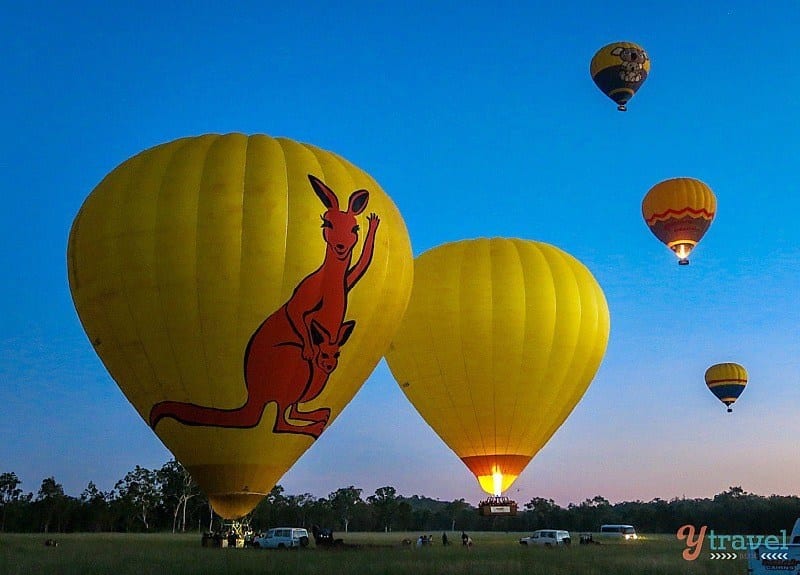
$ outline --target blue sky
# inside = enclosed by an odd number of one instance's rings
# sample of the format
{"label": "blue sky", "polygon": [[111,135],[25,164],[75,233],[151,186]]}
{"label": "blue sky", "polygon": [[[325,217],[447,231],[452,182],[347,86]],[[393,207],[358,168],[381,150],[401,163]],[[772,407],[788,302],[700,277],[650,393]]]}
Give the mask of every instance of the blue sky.
{"label": "blue sky", "polygon": [[[610,306],[612,326],[607,356],[581,404],[521,476],[509,494],[524,502],[538,495],[566,504],[599,494],[613,500],[711,496],[733,484],[761,494],[795,492],[800,460],[797,454],[800,350],[800,240],[797,168],[800,164],[797,57],[800,4],[792,0],[770,2],[550,3],[483,2],[329,3],[175,3],[29,2],[6,6],[0,26],[4,87],[0,92],[4,129],[0,144],[2,307],[0,320],[0,471],[14,471],[33,492],[51,474],[76,496],[91,479],[106,490],[134,466],[160,467],[170,456],[109,378],[85,337],[71,302],[66,273],[66,242],[71,222],[86,196],[107,172],[136,152],[178,137],[231,131],[286,136],[337,152],[373,175],[396,202],[406,220],[415,255],[447,241],[484,236],[524,237],[554,244],[582,260],[601,282]],[[472,475],[415,413],[382,362],[344,413],[281,481],[288,492],[322,495],[352,483],[368,492],[392,484],[401,494],[476,501],[483,496]],[[651,185],[674,176],[695,176],[710,185],[718,197],[718,216],[687,267],[677,267],[674,256],[650,234],[641,218],[640,201]],[[594,87],[587,70],[594,50],[617,39],[642,43],[652,59],[651,75],[624,115]],[[709,364],[734,360],[746,366],[752,380],[730,416],[705,387],[702,376]],[[391,411],[385,421],[375,422],[367,413],[378,406]]]}

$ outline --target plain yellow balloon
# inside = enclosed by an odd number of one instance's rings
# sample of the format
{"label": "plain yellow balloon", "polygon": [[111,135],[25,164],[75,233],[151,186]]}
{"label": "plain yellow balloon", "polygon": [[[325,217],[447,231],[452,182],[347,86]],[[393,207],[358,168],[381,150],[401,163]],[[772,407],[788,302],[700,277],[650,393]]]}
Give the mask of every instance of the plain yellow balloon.
{"label": "plain yellow balloon", "polygon": [[383,356],[410,298],[413,264],[409,235],[397,207],[369,175],[337,155],[312,146],[262,135],[214,134],[176,140],[144,151],[115,168],[89,195],[74,221],[68,247],[69,283],[80,320],[99,357],[134,407],[201,486],[218,515],[233,519],[248,513],[345,407]]}
{"label": "plain yellow balloon", "polygon": [[474,474],[487,494],[499,495],[508,488],[569,415],[587,389],[604,356],[610,329],[609,314],[604,294],[589,270],[578,260],[552,245],[518,239],[493,238],[458,241],[434,248],[415,259],[414,286],[407,312],[386,356],[389,367],[404,393],[430,426]]}

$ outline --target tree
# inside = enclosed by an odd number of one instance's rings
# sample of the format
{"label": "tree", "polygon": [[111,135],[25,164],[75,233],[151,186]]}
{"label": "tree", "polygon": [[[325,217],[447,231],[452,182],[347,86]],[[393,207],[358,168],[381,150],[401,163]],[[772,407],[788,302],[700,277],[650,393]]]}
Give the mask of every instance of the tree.
{"label": "tree", "polygon": [[395,488],[390,486],[377,488],[374,495],[368,497],[367,500],[374,508],[378,522],[383,528],[387,532],[391,530],[391,524],[398,507],[398,500]]}
{"label": "tree", "polygon": [[281,485],[275,485],[267,496],[262,499],[251,514],[251,519],[254,525],[260,528],[266,528],[280,524],[285,513],[287,506],[286,497],[283,495],[284,489]]}
{"label": "tree", "polygon": [[329,495],[328,501],[332,509],[343,525],[345,531],[347,533],[352,513],[356,506],[363,503],[361,497],[362,489],[351,486],[345,488],[341,488]]}
{"label": "tree", "polygon": [[314,503],[316,499],[312,494],[308,493],[297,495],[290,495],[286,497],[287,510],[291,517],[291,523],[295,525],[306,526],[309,512],[314,508]]}
{"label": "tree", "polygon": [[115,484],[115,490],[120,501],[133,512],[134,518],[141,521],[146,531],[150,529],[149,520],[151,512],[161,503],[161,493],[159,488],[157,475],[155,471],[144,468],[137,465],[133,471],[128,472],[124,478]]}
{"label": "tree", "polygon": [[568,510],[572,512],[572,516],[576,519],[576,527],[581,530],[597,530],[602,523],[613,523],[612,512],[612,508],[608,500],[599,495],[590,499],[586,499],[577,506],[570,504]]}
{"label": "tree", "polygon": [[82,493],[79,498],[85,513],[86,519],[86,527],[90,526],[92,531],[99,531],[107,529],[109,526],[108,520],[109,496],[98,489],[94,482],[90,481],[85,489]]}
{"label": "tree", "polygon": [[[25,500],[23,493],[19,486],[22,483],[15,473],[11,472],[0,473],[0,505],[2,505],[2,518],[0,524],[0,533],[5,531],[7,512],[9,508],[20,502]],[[28,499],[31,499],[29,494]]]}
{"label": "tree", "polygon": [[552,499],[547,499],[538,497],[534,497],[527,503],[524,506],[529,513],[532,522],[531,527],[534,529],[546,528],[556,524],[556,518],[561,509]]}
{"label": "tree", "polygon": [[445,511],[451,524],[451,531],[455,531],[456,521],[464,512],[470,510],[470,506],[463,498],[449,502],[445,506]]}
{"label": "tree", "polygon": [[57,483],[55,479],[51,476],[43,480],[37,495],[36,500],[42,510],[43,518],[42,530],[47,534],[50,530],[51,524],[54,519],[56,520],[56,531],[60,532],[62,528],[63,515],[68,506],[68,499],[61,484]]}
{"label": "tree", "polygon": [[174,459],[166,463],[156,472],[161,491],[163,502],[171,504],[173,519],[171,531],[175,534],[179,515],[181,519],[181,531],[185,532],[186,528],[187,508],[188,501],[200,493],[198,486],[186,469]]}

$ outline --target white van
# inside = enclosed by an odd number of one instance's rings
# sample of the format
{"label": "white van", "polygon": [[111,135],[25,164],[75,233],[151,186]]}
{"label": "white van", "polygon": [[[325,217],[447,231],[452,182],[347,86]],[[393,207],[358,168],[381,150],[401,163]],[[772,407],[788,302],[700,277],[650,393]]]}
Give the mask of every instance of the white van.
{"label": "white van", "polygon": [[775,536],[771,545],[761,544],[747,553],[748,561],[748,574],[755,575],[772,575],[777,572],[787,575],[797,574],[800,570],[800,518],[795,522],[787,545],[783,545],[782,536]]}
{"label": "white van", "polygon": [[307,547],[309,543],[309,538],[307,530],[303,528],[291,528],[286,527],[271,529],[259,536],[253,538],[252,546],[256,548],[275,549],[290,549],[294,548]]}
{"label": "white van", "polygon": [[564,530],[541,529],[534,532],[531,536],[520,538],[519,543],[523,545],[538,545],[548,547],[570,545],[571,539],[569,532]]}
{"label": "white van", "polygon": [[600,535],[604,537],[624,538],[626,540],[634,540],[639,539],[635,529],[632,525],[614,524],[608,524],[606,525],[602,525],[600,529]]}
{"label": "white van", "polygon": [[791,534],[789,542],[791,544],[800,544],[800,517],[795,522]]}

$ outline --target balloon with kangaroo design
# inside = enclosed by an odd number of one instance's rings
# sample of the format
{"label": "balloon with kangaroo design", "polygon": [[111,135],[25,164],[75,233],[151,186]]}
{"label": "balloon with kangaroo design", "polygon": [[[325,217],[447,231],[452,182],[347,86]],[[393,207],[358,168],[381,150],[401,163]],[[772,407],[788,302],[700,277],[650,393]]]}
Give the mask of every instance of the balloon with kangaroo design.
{"label": "balloon with kangaroo design", "polygon": [[383,355],[409,300],[413,265],[407,229],[396,206],[368,174],[336,154],[290,140],[259,135],[211,134],[172,141],[141,152],[111,171],[86,199],[72,226],[67,254],[70,288],[82,324],[99,357],[136,410],[196,480],[219,515],[233,519],[247,514],[344,409]]}

